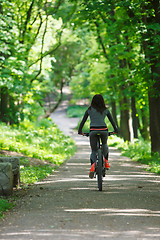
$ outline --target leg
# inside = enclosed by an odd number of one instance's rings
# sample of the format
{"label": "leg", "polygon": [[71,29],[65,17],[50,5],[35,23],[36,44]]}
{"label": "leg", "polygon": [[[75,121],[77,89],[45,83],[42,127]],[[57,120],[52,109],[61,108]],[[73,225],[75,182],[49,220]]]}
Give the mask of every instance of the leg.
{"label": "leg", "polygon": [[90,178],[93,178],[94,177],[95,169],[96,156],[97,148],[97,140],[96,131],[92,131],[94,132],[90,132],[90,138],[91,154],[90,159],[91,163],[91,167],[89,175]]}
{"label": "leg", "polygon": [[106,131],[101,131],[100,135],[101,133],[101,138],[102,144],[103,154],[106,159],[108,159],[108,151],[109,153],[108,148],[107,142],[108,136],[108,132]]}
{"label": "leg", "polygon": [[105,163],[105,167],[107,170],[111,167],[110,166],[108,162],[108,151],[109,153],[108,148],[107,142],[108,136],[108,132],[102,132],[101,135],[102,146],[104,158]]}
{"label": "leg", "polygon": [[91,163],[96,161],[97,146],[97,132],[96,131],[92,131],[91,133],[90,131],[90,140],[91,154],[91,158],[90,156],[91,159]]}

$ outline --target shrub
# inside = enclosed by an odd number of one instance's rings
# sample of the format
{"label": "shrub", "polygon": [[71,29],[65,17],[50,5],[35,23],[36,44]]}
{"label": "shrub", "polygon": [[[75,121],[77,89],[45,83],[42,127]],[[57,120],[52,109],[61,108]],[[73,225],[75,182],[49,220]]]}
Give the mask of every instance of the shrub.
{"label": "shrub", "polygon": [[4,212],[12,208],[14,204],[8,200],[1,198],[0,199],[0,219],[3,215],[3,211]]}

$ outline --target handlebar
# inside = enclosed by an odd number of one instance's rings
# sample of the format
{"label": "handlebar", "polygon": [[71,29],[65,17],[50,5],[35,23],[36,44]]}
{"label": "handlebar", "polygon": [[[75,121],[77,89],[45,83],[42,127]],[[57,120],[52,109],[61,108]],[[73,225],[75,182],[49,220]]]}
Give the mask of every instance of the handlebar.
{"label": "handlebar", "polygon": [[[112,132],[108,132],[108,136],[110,136],[116,134],[118,134],[113,131]],[[89,133],[83,133],[83,136],[89,137]]]}

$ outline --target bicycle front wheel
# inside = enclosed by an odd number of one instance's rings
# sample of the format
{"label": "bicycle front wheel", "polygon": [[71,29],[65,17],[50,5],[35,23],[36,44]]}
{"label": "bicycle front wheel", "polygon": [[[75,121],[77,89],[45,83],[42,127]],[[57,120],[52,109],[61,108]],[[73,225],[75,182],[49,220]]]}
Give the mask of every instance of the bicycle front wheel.
{"label": "bicycle front wheel", "polygon": [[102,191],[102,154],[101,149],[98,149],[98,163],[97,164],[98,170],[97,174],[98,172],[97,182],[98,180],[98,187],[99,191]]}

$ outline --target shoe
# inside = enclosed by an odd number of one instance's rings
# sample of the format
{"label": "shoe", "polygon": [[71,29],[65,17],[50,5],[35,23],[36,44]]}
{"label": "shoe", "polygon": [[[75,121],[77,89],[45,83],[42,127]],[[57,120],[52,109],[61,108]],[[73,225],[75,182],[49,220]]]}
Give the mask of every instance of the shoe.
{"label": "shoe", "polygon": [[94,177],[95,169],[95,164],[94,162],[91,166],[90,173],[89,172],[89,177],[92,179]]}
{"label": "shoe", "polygon": [[108,171],[110,168],[110,166],[108,160],[104,158],[105,163],[105,167]]}

